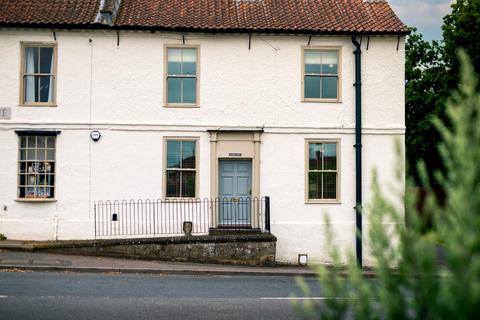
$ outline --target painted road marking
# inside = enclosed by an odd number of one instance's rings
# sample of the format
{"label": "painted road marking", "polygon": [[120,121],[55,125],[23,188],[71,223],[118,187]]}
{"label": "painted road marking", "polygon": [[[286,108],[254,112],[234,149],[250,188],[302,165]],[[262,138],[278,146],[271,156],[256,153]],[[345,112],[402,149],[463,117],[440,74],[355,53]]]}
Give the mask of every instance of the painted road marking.
{"label": "painted road marking", "polygon": [[332,297],[262,297],[259,299],[266,300],[356,300],[360,298],[352,298]]}

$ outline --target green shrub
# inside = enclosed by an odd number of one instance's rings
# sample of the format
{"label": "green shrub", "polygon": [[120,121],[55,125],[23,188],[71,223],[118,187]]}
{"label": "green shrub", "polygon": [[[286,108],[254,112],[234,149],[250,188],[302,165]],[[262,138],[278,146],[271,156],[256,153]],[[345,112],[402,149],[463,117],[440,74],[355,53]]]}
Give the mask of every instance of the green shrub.
{"label": "green shrub", "polygon": [[[480,319],[480,93],[475,91],[477,81],[470,60],[461,52],[462,76],[460,88],[447,103],[448,125],[436,119],[435,124],[442,137],[439,151],[446,171],[436,173],[436,180],[440,182],[446,196],[445,203],[440,205],[433,194],[427,195],[425,210],[433,216],[433,226],[429,235],[424,235],[422,223],[414,205],[415,199],[409,194],[403,196],[408,227],[401,223],[392,230],[387,230],[382,222],[403,219],[402,212],[383,196],[378,186],[374,181],[374,196],[369,207],[364,212],[371,225],[368,234],[368,243],[376,265],[375,270],[376,276],[375,280],[367,279],[356,265],[354,256],[350,253],[347,267],[348,277],[342,279],[337,268],[319,267],[319,279],[322,295],[328,299],[320,301],[307,300],[296,306],[300,315],[307,319]],[[338,251],[329,232],[332,257],[336,263],[340,263]],[[300,285],[305,295],[310,295],[309,288],[300,280]],[[420,172],[426,173],[425,167],[420,163]],[[428,176],[423,174],[424,181],[428,186]],[[439,261],[439,248],[444,258]],[[398,244],[394,245],[392,239],[399,239]]]}

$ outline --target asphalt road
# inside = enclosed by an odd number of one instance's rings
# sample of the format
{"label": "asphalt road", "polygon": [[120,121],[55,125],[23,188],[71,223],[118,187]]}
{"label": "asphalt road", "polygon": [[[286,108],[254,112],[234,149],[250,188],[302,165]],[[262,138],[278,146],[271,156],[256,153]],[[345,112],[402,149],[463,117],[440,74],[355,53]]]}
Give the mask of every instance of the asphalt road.
{"label": "asphalt road", "polygon": [[[41,272],[0,272],[0,319],[119,319],[252,319],[293,319],[298,318],[292,306],[292,296],[301,297],[300,292],[293,278],[289,277],[263,276],[213,276],[102,274]],[[315,297],[320,295],[316,279],[305,279],[312,286]]]}

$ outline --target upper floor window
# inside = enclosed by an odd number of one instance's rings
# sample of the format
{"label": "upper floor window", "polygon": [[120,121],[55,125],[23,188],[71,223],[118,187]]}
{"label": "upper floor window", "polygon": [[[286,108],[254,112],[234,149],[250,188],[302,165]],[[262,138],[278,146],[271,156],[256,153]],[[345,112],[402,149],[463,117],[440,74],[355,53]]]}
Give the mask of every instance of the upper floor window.
{"label": "upper floor window", "polygon": [[197,167],[196,140],[184,139],[173,140],[167,139],[166,144],[166,197],[181,198],[196,198],[196,193]]}
{"label": "upper floor window", "polygon": [[167,106],[198,106],[198,48],[194,47],[166,47],[166,67],[167,71],[166,82],[166,102]]}
{"label": "upper floor window", "polygon": [[303,96],[303,101],[330,102],[335,102],[340,100],[340,66],[339,59],[340,53],[339,49],[326,49],[304,48],[303,53],[303,73],[302,78],[303,86],[302,90]]}
{"label": "upper floor window", "polygon": [[39,200],[54,199],[55,191],[56,154],[56,133],[50,135],[37,133],[29,133],[26,135],[19,135],[19,142],[18,179],[18,199]]}
{"label": "upper floor window", "polygon": [[307,141],[307,191],[307,202],[338,201],[339,187],[339,172],[338,149],[338,142],[334,141]]}
{"label": "upper floor window", "polygon": [[21,105],[53,106],[55,103],[56,71],[56,45],[52,44],[22,43],[22,72],[20,102]]}

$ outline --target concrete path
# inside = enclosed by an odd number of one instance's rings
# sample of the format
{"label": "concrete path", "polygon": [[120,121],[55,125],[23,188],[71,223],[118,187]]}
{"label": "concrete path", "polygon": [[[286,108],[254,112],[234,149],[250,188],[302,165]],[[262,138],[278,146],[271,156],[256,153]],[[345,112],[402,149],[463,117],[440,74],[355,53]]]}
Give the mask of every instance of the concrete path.
{"label": "concrete path", "polygon": [[312,277],[316,274],[312,269],[303,267],[255,267],[224,265],[169,262],[136,260],[113,258],[82,256],[65,255],[44,253],[12,251],[3,249],[0,249],[0,271],[19,270],[46,271],[94,272],[106,273],[110,272],[133,273],[160,274],[199,274],[222,275],[248,275],[283,276],[297,276]]}

